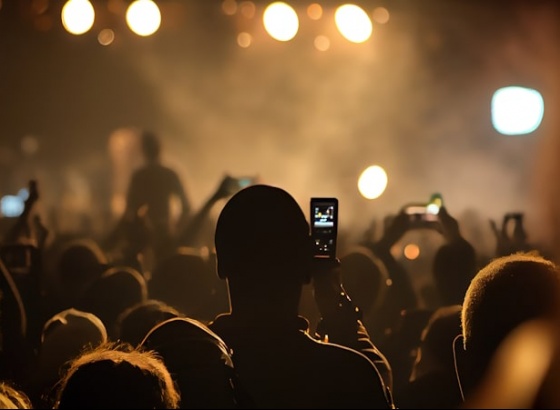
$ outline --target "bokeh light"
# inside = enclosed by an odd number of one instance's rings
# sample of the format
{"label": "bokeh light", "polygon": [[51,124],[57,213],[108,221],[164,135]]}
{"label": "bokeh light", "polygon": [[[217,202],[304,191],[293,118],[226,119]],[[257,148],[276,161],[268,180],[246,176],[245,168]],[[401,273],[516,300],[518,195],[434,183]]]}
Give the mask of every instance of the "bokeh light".
{"label": "bokeh light", "polygon": [[294,38],[299,29],[299,20],[296,12],[291,6],[283,2],[275,2],[269,5],[268,5],[263,14],[263,22],[266,30],[270,36],[279,41],[288,41]]}
{"label": "bokeh light", "polygon": [[114,40],[115,36],[113,30],[109,29],[102,29],[98,35],[98,41],[101,45],[106,46],[111,45]]}
{"label": "bokeh light", "polygon": [[149,36],[155,33],[159,29],[161,22],[161,14],[157,5],[151,0],[135,0],[128,8],[126,14],[126,20],[129,27],[135,34],[142,36]]}
{"label": "bokeh light", "polygon": [[311,3],[307,8],[307,14],[309,18],[313,20],[317,20],[321,19],[323,12],[323,10],[320,4],[316,3]]}
{"label": "bokeh light", "polygon": [[389,21],[390,15],[389,11],[384,7],[377,7],[373,10],[372,15],[372,20],[379,24],[385,24]]}
{"label": "bokeh light", "polygon": [[240,4],[240,11],[243,16],[249,19],[253,18],[256,12],[256,8],[255,4],[251,1],[245,1]]}
{"label": "bokeh light", "polygon": [[387,186],[388,180],[387,174],[383,168],[377,165],[373,165],[364,170],[360,176],[358,182],[358,189],[362,196],[368,199],[375,199],[382,195]]}
{"label": "bokeh light", "polygon": [[366,41],[370,38],[372,31],[372,23],[366,12],[359,6],[352,4],[346,4],[337,8],[335,15],[335,19],[336,25],[341,34],[348,40],[355,43],[362,43]]}
{"label": "bokeh light", "polygon": [[95,18],[95,11],[89,0],[68,0],[62,8],[61,15],[62,23],[65,29],[70,33],[76,35],[80,35],[89,31],[93,25]]}
{"label": "bokeh light", "polygon": [[544,112],[544,101],[542,95],[536,90],[528,88],[515,86],[511,86],[498,89],[494,94],[491,103],[492,124],[499,133],[506,135],[519,135],[531,133],[538,128],[543,118]]}
{"label": "bokeh light", "polygon": [[314,43],[314,45],[318,51],[327,51],[330,47],[330,42],[329,38],[323,35],[320,35],[315,38]]}
{"label": "bokeh light", "polygon": [[404,249],[403,253],[406,258],[410,260],[414,260],[418,258],[420,254],[420,248],[415,244],[410,243],[412,244],[407,244],[404,248]]}
{"label": "bokeh light", "polygon": [[234,15],[237,11],[237,4],[236,0],[224,0],[222,3],[222,11],[227,15]]}
{"label": "bokeh light", "polygon": [[240,47],[245,48],[249,47],[251,45],[252,41],[252,37],[249,33],[245,32],[243,32],[238,34],[237,38],[237,42]]}

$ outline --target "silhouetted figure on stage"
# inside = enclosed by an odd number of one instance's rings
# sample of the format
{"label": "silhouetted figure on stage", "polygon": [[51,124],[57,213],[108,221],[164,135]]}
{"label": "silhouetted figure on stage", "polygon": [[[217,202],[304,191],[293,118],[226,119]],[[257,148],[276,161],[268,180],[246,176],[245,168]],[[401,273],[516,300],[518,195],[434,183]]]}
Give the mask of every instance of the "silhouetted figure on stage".
{"label": "silhouetted figure on stage", "polygon": [[[378,369],[366,355],[352,348],[337,344],[337,340],[359,345],[359,322],[340,285],[333,280],[338,265],[336,260],[325,264],[314,261],[309,225],[303,212],[292,196],[283,189],[267,185],[254,185],[239,191],[226,204],[218,218],[215,236],[218,275],[227,281],[230,300],[230,312],[219,316],[209,325],[233,351],[233,360],[240,380],[258,408],[391,408],[392,403]],[[313,279],[316,300],[322,315],[322,328],[328,336],[329,343],[310,336],[307,319],[299,315],[298,309],[303,285]]]}
{"label": "silhouetted figure on stage", "polygon": [[[145,252],[149,249],[156,261],[160,260],[170,252],[175,245],[178,232],[187,222],[191,213],[191,204],[179,176],[176,171],[161,162],[161,142],[157,135],[149,131],[144,131],[141,136],[142,153],[144,158],[144,164],[133,172],[126,196],[126,206],[124,214],[110,240],[110,247],[115,247],[116,237],[124,239],[124,250],[123,261],[133,260],[136,254]],[[180,208],[177,220],[172,214],[172,202],[174,198],[178,200]],[[139,264],[138,269],[143,270]]]}

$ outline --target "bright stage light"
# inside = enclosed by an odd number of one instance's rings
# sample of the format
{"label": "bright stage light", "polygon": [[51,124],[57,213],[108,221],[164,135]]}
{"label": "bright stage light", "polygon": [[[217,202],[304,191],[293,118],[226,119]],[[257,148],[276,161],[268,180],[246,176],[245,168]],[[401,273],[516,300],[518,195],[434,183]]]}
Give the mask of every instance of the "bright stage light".
{"label": "bright stage light", "polygon": [[288,41],[294,38],[298,31],[299,27],[299,20],[296,12],[291,6],[283,2],[274,2],[267,6],[263,15],[263,22],[266,30],[270,36],[279,41]]}
{"label": "bright stage light", "polygon": [[375,199],[382,195],[386,188],[388,181],[387,175],[384,169],[377,165],[369,167],[363,171],[358,180],[358,188],[362,196],[368,199]]}
{"label": "bright stage light", "polygon": [[129,27],[135,34],[142,36],[149,36],[156,32],[159,28],[161,23],[161,14],[157,5],[151,0],[135,0],[128,8],[126,14],[126,20]]}
{"label": "bright stage light", "polygon": [[495,129],[500,133],[506,135],[519,135],[531,133],[538,128],[542,120],[544,113],[544,101],[541,95],[538,91],[533,89],[515,86],[511,86],[498,89],[493,95],[491,103],[491,109],[492,123]]}
{"label": "bright stage light", "polygon": [[355,43],[360,43],[364,42],[370,38],[372,31],[372,23],[367,13],[359,6],[351,4],[346,4],[337,8],[335,15],[335,22],[338,29],[343,36],[348,40]]}
{"label": "bright stage light", "polygon": [[80,35],[85,33],[90,30],[93,25],[95,18],[95,12],[93,7],[89,0],[68,0],[62,8],[61,17],[62,23],[65,29],[70,33],[76,35]]}

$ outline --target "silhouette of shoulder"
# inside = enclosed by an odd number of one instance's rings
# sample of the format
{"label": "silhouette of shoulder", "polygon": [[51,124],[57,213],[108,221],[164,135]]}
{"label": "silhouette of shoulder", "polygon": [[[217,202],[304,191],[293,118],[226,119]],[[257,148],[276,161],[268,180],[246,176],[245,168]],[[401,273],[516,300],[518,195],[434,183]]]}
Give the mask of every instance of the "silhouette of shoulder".
{"label": "silhouette of shoulder", "polygon": [[391,408],[381,377],[374,364],[364,354],[343,346],[316,340],[307,333],[307,321],[301,317],[294,323],[276,324],[268,328],[261,323],[255,326],[238,322],[230,315],[225,314],[218,317],[210,326],[234,350],[233,359],[239,375],[243,383],[252,394],[256,404],[265,403],[267,407],[284,408]]}

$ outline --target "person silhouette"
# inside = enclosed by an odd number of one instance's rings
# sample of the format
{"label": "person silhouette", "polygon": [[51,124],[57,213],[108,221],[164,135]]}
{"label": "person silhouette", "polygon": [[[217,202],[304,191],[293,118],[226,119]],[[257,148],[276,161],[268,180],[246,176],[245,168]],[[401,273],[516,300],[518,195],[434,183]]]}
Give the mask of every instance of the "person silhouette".
{"label": "person silhouette", "polygon": [[[149,223],[152,235],[152,241],[156,260],[160,257],[174,240],[180,228],[185,224],[191,213],[191,204],[178,173],[170,167],[163,164],[161,158],[162,144],[160,138],[152,131],[146,130],[141,133],[141,145],[143,157],[145,161],[144,165],[134,171],[131,177],[126,196],[126,206],[123,218],[125,224],[129,221],[133,221],[139,213],[145,212],[145,216]],[[179,200],[180,210],[177,220],[173,221],[171,208],[172,198]]]}
{"label": "person silhouette", "polygon": [[184,317],[179,317],[166,320],[154,326],[141,342],[140,347],[157,352],[164,362],[182,394],[179,408],[186,409],[224,409],[255,408],[249,395],[244,390],[237,377],[231,355],[231,349],[214,333],[203,323],[195,319]]}
{"label": "person silhouette", "polygon": [[557,323],[560,306],[558,295],[560,295],[560,270],[554,262],[535,252],[517,252],[512,254],[494,259],[480,270],[471,282],[462,305],[461,320],[462,334],[458,336],[454,344],[457,375],[462,394],[468,403],[487,373],[491,363],[504,340],[519,326],[534,320],[543,319]]}
{"label": "person silhouette", "polygon": [[[341,298],[340,288],[330,286],[329,279],[338,266],[336,262],[330,263],[314,260],[309,226],[304,213],[296,201],[287,191],[271,185],[257,184],[243,189],[229,199],[218,217],[215,234],[215,245],[218,276],[227,281],[231,312],[218,315],[208,326],[233,350],[232,358],[240,380],[258,408],[393,408],[392,400],[376,366],[363,352],[333,342],[338,329],[350,330],[357,339],[358,322],[354,320],[346,327],[340,320],[346,314],[338,314],[340,310],[351,311]],[[299,314],[299,304],[303,286],[312,280],[315,285],[316,297],[329,341],[318,340],[309,333],[309,321]]]}
{"label": "person silhouette", "polygon": [[121,342],[107,342],[90,349],[86,349],[71,361],[68,367],[62,375],[56,391],[55,402],[52,408],[59,409],[75,409],[86,408],[109,409],[179,409],[180,393],[176,387],[169,371],[160,357],[153,351],[136,348],[127,343]]}

